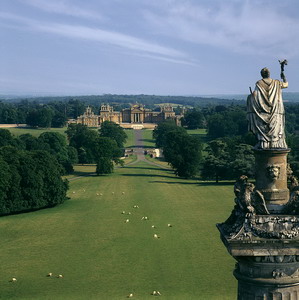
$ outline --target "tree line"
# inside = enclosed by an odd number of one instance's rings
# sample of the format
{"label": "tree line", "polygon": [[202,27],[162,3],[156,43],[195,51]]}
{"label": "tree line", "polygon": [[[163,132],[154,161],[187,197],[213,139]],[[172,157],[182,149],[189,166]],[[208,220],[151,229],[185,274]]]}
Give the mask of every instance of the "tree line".
{"label": "tree line", "polygon": [[[253,147],[256,143],[255,136],[248,131],[245,105],[218,105],[216,106],[197,107],[187,112],[182,120],[182,125],[188,129],[196,129],[200,128],[206,130],[206,137],[197,142],[202,146],[194,147],[196,153],[189,154],[182,144],[187,142],[176,137],[179,135],[188,135],[186,131],[182,128],[175,128],[175,124],[167,123],[159,124],[153,135],[156,140],[156,145],[163,149],[165,158],[174,168],[177,175],[181,174],[173,162],[181,161],[182,157],[189,162],[184,166],[190,170],[184,172],[183,177],[199,176],[203,179],[217,180],[230,179],[235,179],[244,174],[251,178],[254,174],[254,160]],[[299,176],[299,105],[293,104],[285,106],[286,114],[286,126],[287,144],[292,150],[288,157],[288,161],[295,175]],[[176,150],[177,154],[173,154]],[[170,139],[171,143],[167,141]]]}
{"label": "tree line", "polygon": [[34,210],[54,206],[63,203],[67,198],[66,194],[68,187],[68,181],[62,179],[62,175],[73,173],[73,163],[97,163],[96,172],[98,175],[112,173],[115,164],[123,164],[121,157],[123,153],[123,147],[127,137],[123,129],[118,125],[112,122],[106,121],[102,126],[100,131],[93,130],[84,125],[78,124],[72,124],[67,130],[67,134],[68,142],[65,136],[59,133],[51,132],[44,132],[39,137],[35,137],[30,134],[24,134],[17,137],[13,136],[8,129],[0,129],[0,215],[4,215]]}

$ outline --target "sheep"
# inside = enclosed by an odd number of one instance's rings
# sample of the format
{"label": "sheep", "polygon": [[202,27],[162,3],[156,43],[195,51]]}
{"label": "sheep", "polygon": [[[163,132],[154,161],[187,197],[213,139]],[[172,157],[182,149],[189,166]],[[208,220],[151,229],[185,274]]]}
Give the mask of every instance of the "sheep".
{"label": "sheep", "polygon": [[126,297],[128,298],[132,298],[133,297],[133,293],[131,293]]}
{"label": "sheep", "polygon": [[112,192],[112,195],[114,195],[114,192]]}
{"label": "sheep", "polygon": [[125,211],[122,211],[122,214],[125,214]]}
{"label": "sheep", "polygon": [[99,196],[99,193],[96,193],[97,196]]}
{"label": "sheep", "polygon": [[65,277],[61,274],[60,274],[56,277],[58,278],[62,278]]}
{"label": "sheep", "polygon": [[102,192],[101,194],[100,192],[100,196],[103,196]]}
{"label": "sheep", "polygon": [[160,238],[157,234],[154,234],[153,237],[157,239]]}
{"label": "sheep", "polygon": [[134,205],[133,208],[139,208],[139,206],[138,205]]}
{"label": "sheep", "polygon": [[75,194],[77,192],[74,191],[71,193]]}
{"label": "sheep", "polygon": [[156,226],[154,225],[150,226],[153,228],[156,228]]}
{"label": "sheep", "polygon": [[122,195],[126,194],[124,193],[126,192],[122,192]]}
{"label": "sheep", "polygon": [[129,223],[129,219],[127,219],[126,218],[125,223]]}
{"label": "sheep", "polygon": [[128,212],[128,215],[131,215],[131,212]]}
{"label": "sheep", "polygon": [[161,296],[161,293],[158,291],[154,291],[150,294],[156,296]]}
{"label": "sheep", "polygon": [[170,224],[166,225],[169,227],[172,227],[172,225]]}
{"label": "sheep", "polygon": [[52,277],[53,273],[52,274],[51,272],[47,274],[47,277]]}
{"label": "sheep", "polygon": [[141,220],[149,220],[149,218],[145,216],[144,218],[143,216]]}
{"label": "sheep", "polygon": [[16,282],[18,280],[14,277],[9,281],[12,282]]}

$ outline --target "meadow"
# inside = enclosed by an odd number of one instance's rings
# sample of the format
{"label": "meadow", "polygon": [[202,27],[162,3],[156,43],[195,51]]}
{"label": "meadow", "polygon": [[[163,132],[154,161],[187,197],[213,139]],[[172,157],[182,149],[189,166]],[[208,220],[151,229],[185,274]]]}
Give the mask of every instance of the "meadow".
{"label": "meadow", "polygon": [[[126,299],[128,294],[133,293],[135,299],[153,299],[152,290],[160,291],[163,299],[175,300],[216,299],[236,299],[237,283],[232,274],[234,260],[230,257],[221,241],[215,224],[224,221],[229,215],[233,207],[233,183],[214,183],[195,180],[185,180],[175,177],[172,171],[148,164],[145,160],[138,163],[115,169],[114,173],[108,176],[91,176],[93,166],[77,166],[75,175],[70,176],[69,200],[57,207],[24,214],[0,217],[0,238],[2,242],[0,275],[1,299],[101,299],[105,300]],[[17,278],[17,282],[8,282],[13,277]],[[53,277],[46,277],[49,272],[53,273]],[[153,238],[155,233],[161,238]],[[56,278],[61,273],[64,278]],[[149,220],[141,219],[146,216]]]}

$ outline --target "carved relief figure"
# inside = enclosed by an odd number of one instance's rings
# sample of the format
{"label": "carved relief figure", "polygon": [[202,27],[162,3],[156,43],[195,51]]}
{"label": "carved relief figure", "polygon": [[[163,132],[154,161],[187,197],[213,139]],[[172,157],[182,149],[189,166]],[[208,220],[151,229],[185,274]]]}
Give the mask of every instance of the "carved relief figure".
{"label": "carved relief figure", "polygon": [[282,99],[282,94],[281,89],[288,87],[288,83],[283,72],[283,68],[282,67],[281,77],[283,81],[275,80],[270,78],[270,72],[268,68],[262,68],[261,73],[262,79],[256,82],[255,90],[247,97],[247,114],[249,122],[249,129],[256,135],[258,142],[255,147],[258,149],[284,149],[288,147],[285,141],[285,114]]}
{"label": "carved relief figure", "polygon": [[280,172],[280,166],[276,165],[271,165],[267,167],[267,174],[269,178],[273,181],[277,180],[279,178]]}

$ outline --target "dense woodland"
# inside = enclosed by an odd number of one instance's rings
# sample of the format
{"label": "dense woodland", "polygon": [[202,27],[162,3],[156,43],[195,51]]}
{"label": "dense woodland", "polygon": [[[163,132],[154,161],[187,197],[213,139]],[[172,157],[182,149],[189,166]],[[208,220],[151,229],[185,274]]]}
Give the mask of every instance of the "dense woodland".
{"label": "dense woodland", "polygon": [[106,174],[113,172],[114,164],[122,164],[120,158],[123,153],[122,148],[127,136],[124,131],[119,125],[107,121],[102,126],[101,130],[98,132],[83,125],[70,125],[67,130],[68,142],[65,136],[59,133],[51,132],[44,132],[39,137],[35,137],[29,134],[24,134],[17,137],[13,136],[8,129],[0,129],[0,215],[3,215],[28,211],[54,206],[62,203],[67,199],[66,194],[68,188],[68,184],[67,180],[63,180],[61,176],[73,172],[73,163],[96,163],[97,167],[95,172],[99,175]]}

